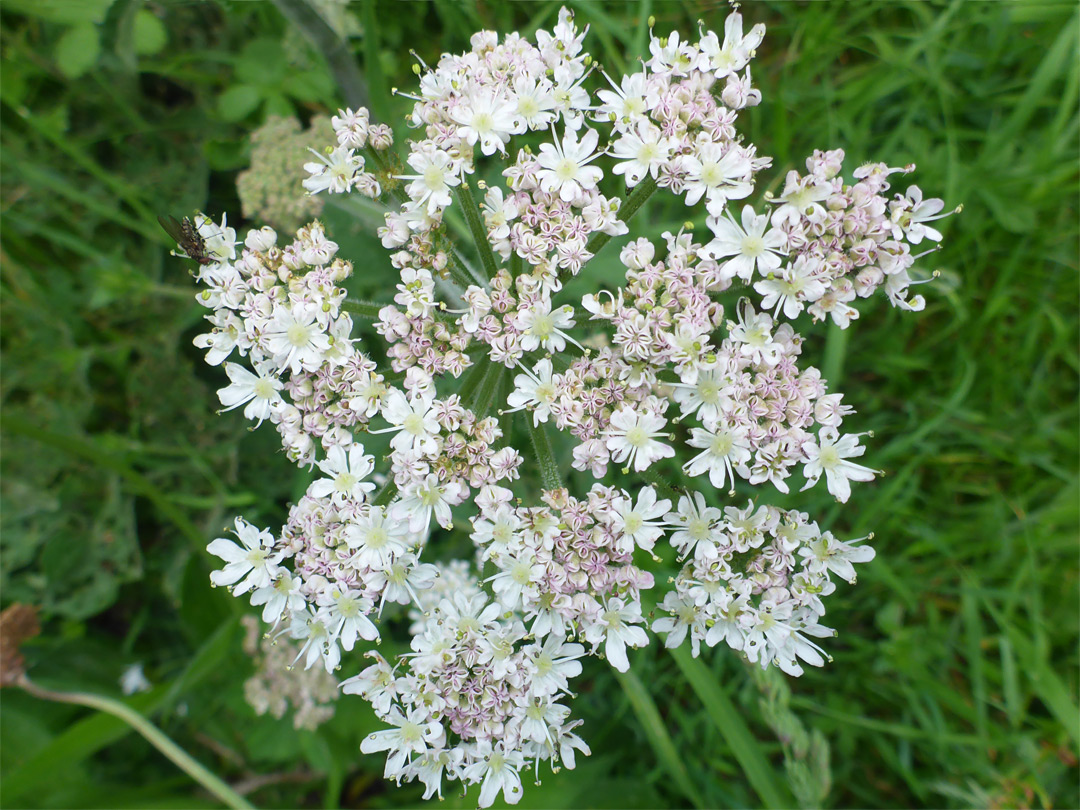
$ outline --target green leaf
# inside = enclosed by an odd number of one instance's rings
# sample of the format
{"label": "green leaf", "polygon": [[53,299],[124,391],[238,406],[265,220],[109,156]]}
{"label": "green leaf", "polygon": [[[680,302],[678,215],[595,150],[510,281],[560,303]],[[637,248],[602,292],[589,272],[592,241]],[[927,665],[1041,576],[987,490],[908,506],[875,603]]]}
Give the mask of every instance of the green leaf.
{"label": "green leaf", "polygon": [[99,32],[93,23],[87,22],[78,24],[68,29],[57,42],[54,52],[54,59],[60,71],[68,78],[76,78],[87,72],[97,61],[100,51]]}
{"label": "green leaf", "polygon": [[161,20],[151,12],[145,9],[140,9],[135,16],[133,26],[133,35],[135,52],[139,55],[153,55],[162,51],[168,43],[168,32]]}
{"label": "green leaf", "polygon": [[761,747],[750,731],[737,708],[728,696],[717,684],[715,676],[701,660],[693,657],[686,644],[670,651],[719,731],[726,740],[751,785],[768,808],[784,808],[792,806],[792,800],[784,795],[778,786],[784,784],[784,778],[773,769]]}
{"label": "green leaf", "polygon": [[653,698],[632,669],[622,673],[613,670],[629,701],[658,759],[684,796],[696,807],[705,806],[702,798],[690,776],[683,759],[680,755],[666,727]]}
{"label": "green leaf", "polygon": [[280,42],[267,36],[248,41],[236,63],[236,76],[241,83],[277,88],[288,74],[288,66],[284,50]]}
{"label": "green leaf", "polygon": [[259,88],[249,84],[237,84],[226,89],[218,98],[218,112],[225,121],[236,122],[245,118],[256,110],[262,101],[263,95]]}

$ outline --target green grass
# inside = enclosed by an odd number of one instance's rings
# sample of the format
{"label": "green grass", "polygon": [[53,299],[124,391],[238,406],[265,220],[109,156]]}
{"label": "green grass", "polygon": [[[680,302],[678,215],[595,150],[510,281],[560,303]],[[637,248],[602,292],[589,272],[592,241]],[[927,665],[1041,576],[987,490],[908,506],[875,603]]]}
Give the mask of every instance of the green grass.
{"label": "green grass", "polygon": [[[654,647],[632,656],[632,673],[619,679],[601,662],[590,662],[577,703],[594,756],[526,791],[523,806],[777,806],[827,787],[827,806],[1077,806],[1078,600],[1077,564],[1078,28],[1075,3],[957,2],[948,3],[754,3],[744,16],[769,27],[753,73],[765,101],[742,118],[743,131],[776,161],[763,180],[774,183],[816,148],[844,147],[852,166],[867,160],[919,164],[913,183],[965,211],[943,222],[944,249],[923,262],[941,271],[922,314],[900,313],[877,301],[860,302],[862,316],[850,330],[810,329],[806,354],[858,410],[851,428],[875,431],[866,456],[888,476],[857,489],[845,509],[812,492],[790,499],[843,537],[874,533],[879,557],[830,599],[832,664],[781,685],[752,675],[728,650],[709,651],[695,664]],[[158,688],[136,703],[173,739],[232,784],[271,775],[248,799],[265,806],[414,806],[420,793],[382,782],[382,763],[357,751],[373,720],[360,701],[341,701],[336,718],[314,735],[250,713],[241,697],[249,667],[232,630],[240,605],[209,589],[203,547],[235,513],[275,526],[307,481],[280,458],[272,430],[249,434],[239,414],[215,415],[220,377],[190,344],[202,316],[183,264],[171,258],[154,216],[200,208],[239,215],[233,180],[246,161],[246,134],[274,110],[308,115],[336,104],[331,73],[270,4],[102,3],[77,13],[20,1],[3,4],[0,72],[2,201],[3,604],[25,600],[44,606],[44,634],[27,649],[33,678],[52,687],[114,693],[122,666],[141,659]],[[197,806],[209,800],[146,743],[109,719],[5,690],[0,735],[0,789],[20,788],[6,803],[40,806]],[[386,76],[369,95],[382,108],[403,109],[385,88],[411,86],[409,47],[430,63],[481,27],[528,31],[553,24],[559,4],[433,3],[360,9],[352,49],[366,76]],[[619,71],[643,50],[650,13],[661,31],[721,26],[725,8],[713,3],[578,3],[571,4],[592,29],[587,45],[604,65]],[[331,234],[354,256],[374,256],[352,295],[384,303],[387,265],[375,240],[343,227]],[[103,49],[96,64],[74,79],[61,72],[59,42],[77,24],[94,26]],[[259,75],[244,46],[254,37],[292,62],[251,91],[234,89]],[[650,236],[680,225],[686,213],[656,198],[634,220]],[[153,53],[126,23],[143,8],[163,16],[169,42]],[[610,245],[597,263],[611,273],[615,248]],[[247,113],[219,98],[253,102]]]}

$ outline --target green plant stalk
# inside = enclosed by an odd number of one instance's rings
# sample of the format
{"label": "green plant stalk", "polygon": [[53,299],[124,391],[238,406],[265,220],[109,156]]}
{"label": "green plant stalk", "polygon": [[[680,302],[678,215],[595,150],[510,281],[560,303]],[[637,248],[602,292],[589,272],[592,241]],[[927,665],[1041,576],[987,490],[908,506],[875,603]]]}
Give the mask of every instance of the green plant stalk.
{"label": "green plant stalk", "polygon": [[553,490],[561,488],[562,484],[549,436],[544,428],[544,424],[535,424],[531,412],[526,411],[523,415],[537,459],[541,474],[541,478],[544,488],[548,490]]}
{"label": "green plant stalk", "polygon": [[[640,182],[629,196],[620,206],[618,214],[618,219],[626,224],[652,195],[657,189],[657,181],[650,175]],[[609,234],[599,233],[588,242],[586,250],[594,256],[613,238]],[[565,270],[559,273],[559,278],[564,280],[570,273]]]}
{"label": "green plant stalk", "polygon": [[[324,57],[347,105],[352,108],[373,106],[368,98],[367,85],[354,60],[346,42],[329,26],[312,6],[304,0],[273,0],[283,16],[293,23]],[[381,81],[376,86],[383,86]],[[370,5],[370,0],[364,5]]]}
{"label": "green plant stalk", "polygon": [[359,317],[370,320],[378,320],[380,311],[383,305],[357,299],[346,298],[341,307],[348,312]]}
{"label": "green plant stalk", "polygon": [[190,776],[204,788],[229,807],[239,810],[255,810],[253,806],[218,777],[209,771],[142,715],[123,703],[114,699],[94,694],[75,692],[56,692],[38,686],[22,675],[16,683],[26,691],[43,700],[80,705],[113,715],[129,725],[176,765]]}
{"label": "green plant stalk", "polygon": [[479,206],[470,184],[463,179],[455,188],[455,195],[463,211],[483,267],[489,279],[494,278],[497,271],[497,263],[489,241],[486,228],[480,214]]}

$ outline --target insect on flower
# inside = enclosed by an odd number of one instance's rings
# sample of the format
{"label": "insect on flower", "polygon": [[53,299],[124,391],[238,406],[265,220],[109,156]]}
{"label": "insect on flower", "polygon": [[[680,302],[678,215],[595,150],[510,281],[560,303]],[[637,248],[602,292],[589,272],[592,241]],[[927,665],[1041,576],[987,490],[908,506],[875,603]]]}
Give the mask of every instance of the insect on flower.
{"label": "insect on flower", "polygon": [[158,221],[169,236],[174,239],[187,257],[196,261],[201,265],[211,264],[216,260],[208,254],[205,241],[190,218],[184,217],[181,221],[172,216],[165,217],[158,215]]}

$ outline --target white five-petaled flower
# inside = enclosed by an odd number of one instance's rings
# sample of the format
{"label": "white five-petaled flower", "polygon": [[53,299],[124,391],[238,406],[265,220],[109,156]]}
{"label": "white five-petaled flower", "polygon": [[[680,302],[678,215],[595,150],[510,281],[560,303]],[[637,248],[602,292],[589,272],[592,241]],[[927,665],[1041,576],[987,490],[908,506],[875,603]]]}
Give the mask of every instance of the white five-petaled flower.
{"label": "white five-petaled flower", "polygon": [[707,223],[715,238],[700,251],[706,257],[724,261],[721,268],[725,278],[737,277],[748,282],[754,277],[755,269],[763,275],[778,268],[782,262],[780,256],[785,243],[785,235],[778,229],[766,230],[769,223],[769,215],[756,215],[752,206],[746,204],[741,211],[741,228],[728,213],[722,216],[708,218]]}
{"label": "white five-petaled flower", "polygon": [[728,200],[736,200],[746,198],[753,190],[750,161],[739,146],[707,142],[700,145],[695,153],[686,157],[686,164],[688,172],[685,203],[692,206],[704,197],[708,212],[715,217],[722,213]]}
{"label": "white five-petaled flower", "polygon": [[635,129],[627,131],[613,144],[610,155],[620,161],[612,169],[613,174],[625,176],[627,188],[635,186],[647,175],[655,179],[661,166],[670,156],[675,144],[672,138],[664,137],[659,128],[647,121],[643,121]]}
{"label": "white five-petaled flower", "polygon": [[501,741],[494,744],[484,740],[476,744],[473,763],[465,768],[463,776],[473,784],[482,782],[478,804],[480,808],[489,807],[501,791],[505,801],[510,804],[517,804],[522,795],[521,779],[518,772],[525,764],[523,755],[520,750],[507,746]]}
{"label": "white five-petaled flower", "polygon": [[655,520],[664,516],[672,506],[668,499],[657,501],[655,489],[651,486],[643,486],[639,492],[636,505],[628,498],[619,498],[613,505],[613,525],[620,534],[618,549],[625,553],[631,552],[636,545],[649,552],[654,546],[656,541],[664,532],[665,522]]}
{"label": "white five-petaled flower", "polygon": [[322,472],[326,473],[329,477],[316,480],[309,487],[308,494],[315,498],[330,497],[335,505],[343,505],[348,498],[363,503],[367,494],[375,489],[375,483],[363,481],[374,469],[374,457],[366,454],[363,445],[357,443],[346,449],[339,445],[331,446],[326,458],[317,465]]}
{"label": "white five-petaled flower", "polygon": [[804,301],[816,301],[825,293],[826,288],[819,277],[821,262],[813,257],[799,256],[794,263],[784,267],[779,273],[769,272],[768,277],[754,284],[754,289],[763,296],[761,304],[763,309],[775,309],[776,316],[782,310],[785,316],[790,319],[797,317],[804,307]]}
{"label": "white five-petaled flower", "polygon": [[450,116],[459,126],[457,134],[473,147],[479,139],[482,153],[489,156],[497,152],[505,152],[506,141],[514,129],[517,120],[514,107],[501,92],[491,92],[477,88],[473,88],[450,112]]}
{"label": "white five-petaled flower", "polygon": [[941,213],[944,207],[944,201],[938,198],[923,199],[922,190],[917,186],[910,186],[907,191],[906,196],[895,201],[890,204],[893,238],[898,240],[905,238],[912,244],[919,244],[925,238],[939,243],[943,237],[940,231],[926,225],[925,223],[942,218],[954,212]]}
{"label": "white five-petaled flower", "polygon": [[699,492],[694,492],[692,498],[687,494],[680,498],[677,510],[666,515],[666,520],[674,530],[668,541],[679,551],[681,557],[687,557],[692,554],[699,559],[712,559],[716,557],[716,548],[721,532],[721,526],[724,514],[720,509],[707,506],[703,495]]}
{"label": "white five-petaled flower", "polygon": [[402,493],[401,498],[394,507],[390,515],[399,520],[407,520],[410,531],[415,533],[424,531],[429,525],[432,515],[441,526],[448,529],[452,527],[453,521],[450,507],[462,503],[469,490],[461,483],[454,481],[441,482],[436,474],[430,472],[422,479],[413,482]]}
{"label": "white five-petaled flower", "polygon": [[317,596],[318,614],[326,625],[332,637],[336,638],[346,651],[351,651],[355,645],[357,638],[377,642],[379,637],[378,629],[368,617],[374,606],[371,600],[363,596],[359,590],[351,589],[343,585],[330,584]]}
{"label": "white five-petaled flower", "polygon": [[408,399],[399,389],[390,389],[380,413],[393,427],[370,432],[377,433],[396,432],[390,446],[396,451],[418,450],[424,453],[434,453],[438,447],[437,437],[440,427],[432,405],[434,398],[430,393]]}
{"label": "white five-petaled flower", "polygon": [[667,421],[661,416],[636,410],[631,406],[624,404],[612,415],[609,428],[606,433],[606,445],[616,463],[626,462],[636,471],[640,472],[648,468],[654,461],[675,456],[674,449],[657,440],[657,436],[667,438],[668,434],[663,431]]}
{"label": "white five-petaled flower", "polygon": [[270,416],[273,410],[283,402],[279,392],[283,386],[282,382],[269,366],[264,365],[255,367],[258,373],[254,374],[239,364],[228,362],[224,367],[231,382],[229,386],[219,389],[217,393],[225,412],[245,405],[244,418],[257,420],[257,426]]}
{"label": "white five-petaled flower", "polygon": [[725,21],[725,34],[722,46],[715,32],[707,32],[701,39],[699,47],[702,53],[702,69],[714,71],[716,78],[722,79],[735,74],[747,65],[764,36],[765,28],[764,24],[756,24],[744,37],[741,13],[729,14]]}
{"label": "white five-petaled flower", "polygon": [[518,313],[515,323],[521,334],[521,348],[526,351],[533,351],[539,348],[556,353],[564,350],[567,340],[576,343],[564,330],[574,327],[573,307],[567,304],[552,311],[550,297],[539,301],[531,307]]}
{"label": "white five-petaled flower", "polygon": [[304,163],[304,169],[310,176],[303,180],[302,186],[312,194],[326,191],[331,194],[347,193],[353,186],[355,175],[364,169],[364,159],[355,153],[353,149],[345,146],[339,146],[326,155],[313,149],[309,149],[320,161]]}
{"label": "white five-petaled flower", "polygon": [[507,403],[510,407],[505,413],[526,409],[531,410],[534,426],[547,422],[551,412],[550,407],[555,398],[556,388],[552,379],[553,373],[553,364],[549,358],[542,358],[531,371],[522,365],[523,373],[515,376],[514,381],[515,388],[508,397]]}
{"label": "white five-petaled flower", "polygon": [[716,424],[714,431],[693,427],[688,445],[703,451],[682,466],[689,476],[698,476],[708,471],[710,483],[718,489],[722,489],[729,480],[734,487],[734,474],[737,469],[743,477],[749,477],[749,469],[745,466],[751,457],[750,446],[745,427]]}
{"label": "white five-petaled flower", "polygon": [[766,312],[757,313],[747,300],[739,310],[739,320],[736,324],[729,322],[729,338],[740,345],[740,352],[754,362],[774,366],[778,363],[784,348],[774,340],[772,333],[773,320]]}
{"label": "white five-petaled flower", "polygon": [[542,190],[549,193],[558,193],[563,202],[572,202],[584,191],[594,188],[603,176],[601,168],[587,165],[602,153],[597,151],[598,135],[596,130],[586,128],[580,141],[576,132],[568,129],[560,141],[552,130],[556,142],[541,144],[537,161],[542,168],[536,173]]}
{"label": "white five-petaled flower", "polygon": [[460,171],[452,157],[442,150],[432,148],[412,151],[407,161],[417,174],[395,176],[399,179],[411,181],[406,188],[406,192],[410,198],[413,209],[421,209],[431,216],[437,211],[450,205],[451,199],[450,188],[459,185],[461,181]]}
{"label": "white five-petaled flower", "polygon": [[585,638],[596,647],[604,641],[604,653],[611,664],[620,672],[625,672],[630,668],[625,647],[639,648],[647,646],[649,641],[644,629],[638,625],[643,622],[640,603],[634,602],[627,602],[617,597],[608,600],[600,614],[599,620],[588,627],[585,633]]}
{"label": "white five-petaled flower", "polygon": [[278,568],[276,577],[271,584],[256,589],[252,592],[250,600],[253,606],[263,605],[262,621],[272,627],[287,613],[304,609],[306,601],[300,589],[302,584],[300,578],[292,575],[286,568]]}
{"label": "white five-petaled flower", "polygon": [[268,324],[262,337],[266,350],[280,370],[289,368],[294,375],[302,371],[314,371],[322,364],[331,347],[331,339],[317,322],[318,311],[313,304],[296,303],[292,306],[279,306]]}
{"label": "white five-petaled flower", "polygon": [[224,560],[227,564],[223,569],[210,573],[211,582],[216,586],[232,586],[233,594],[240,595],[253,589],[268,586],[275,578],[278,565],[285,555],[285,551],[275,551],[275,538],[266,530],[260,530],[239,517],[235,521],[234,531],[241,545],[225,538],[216,539],[206,546],[208,552]]}
{"label": "white five-petaled flower", "polygon": [[850,583],[854,583],[856,579],[853,563],[862,563],[871,561],[876,555],[874,548],[866,545],[854,545],[859,541],[843,542],[838,540],[830,532],[826,531],[816,538],[811,539],[800,546],[799,553],[804,559],[804,563],[811,571],[818,572],[831,571]]}
{"label": "white five-petaled flower", "polygon": [[431,714],[422,707],[409,708],[407,716],[395,704],[386,716],[380,719],[395,727],[370,733],[361,743],[361,752],[368,754],[380,751],[389,751],[385,770],[388,775],[399,776],[412,755],[422,755],[433,749],[441,748],[445,740],[445,733],[442,724],[429,719]]}
{"label": "white five-petaled flower", "polygon": [[808,489],[817,483],[823,472],[826,477],[828,491],[841,502],[846,502],[850,496],[850,481],[870,482],[879,472],[846,459],[860,457],[865,451],[865,447],[858,445],[858,434],[848,434],[841,437],[835,428],[827,427],[820,430],[817,442],[807,441],[801,446],[808,460],[803,469],[807,482],[803,489]]}
{"label": "white five-petaled flower", "polygon": [[410,546],[410,536],[407,524],[401,520],[387,519],[386,511],[382,506],[374,505],[346,527],[345,536],[347,546],[356,551],[350,559],[354,565],[376,569],[385,569],[396,558],[408,551]]}

